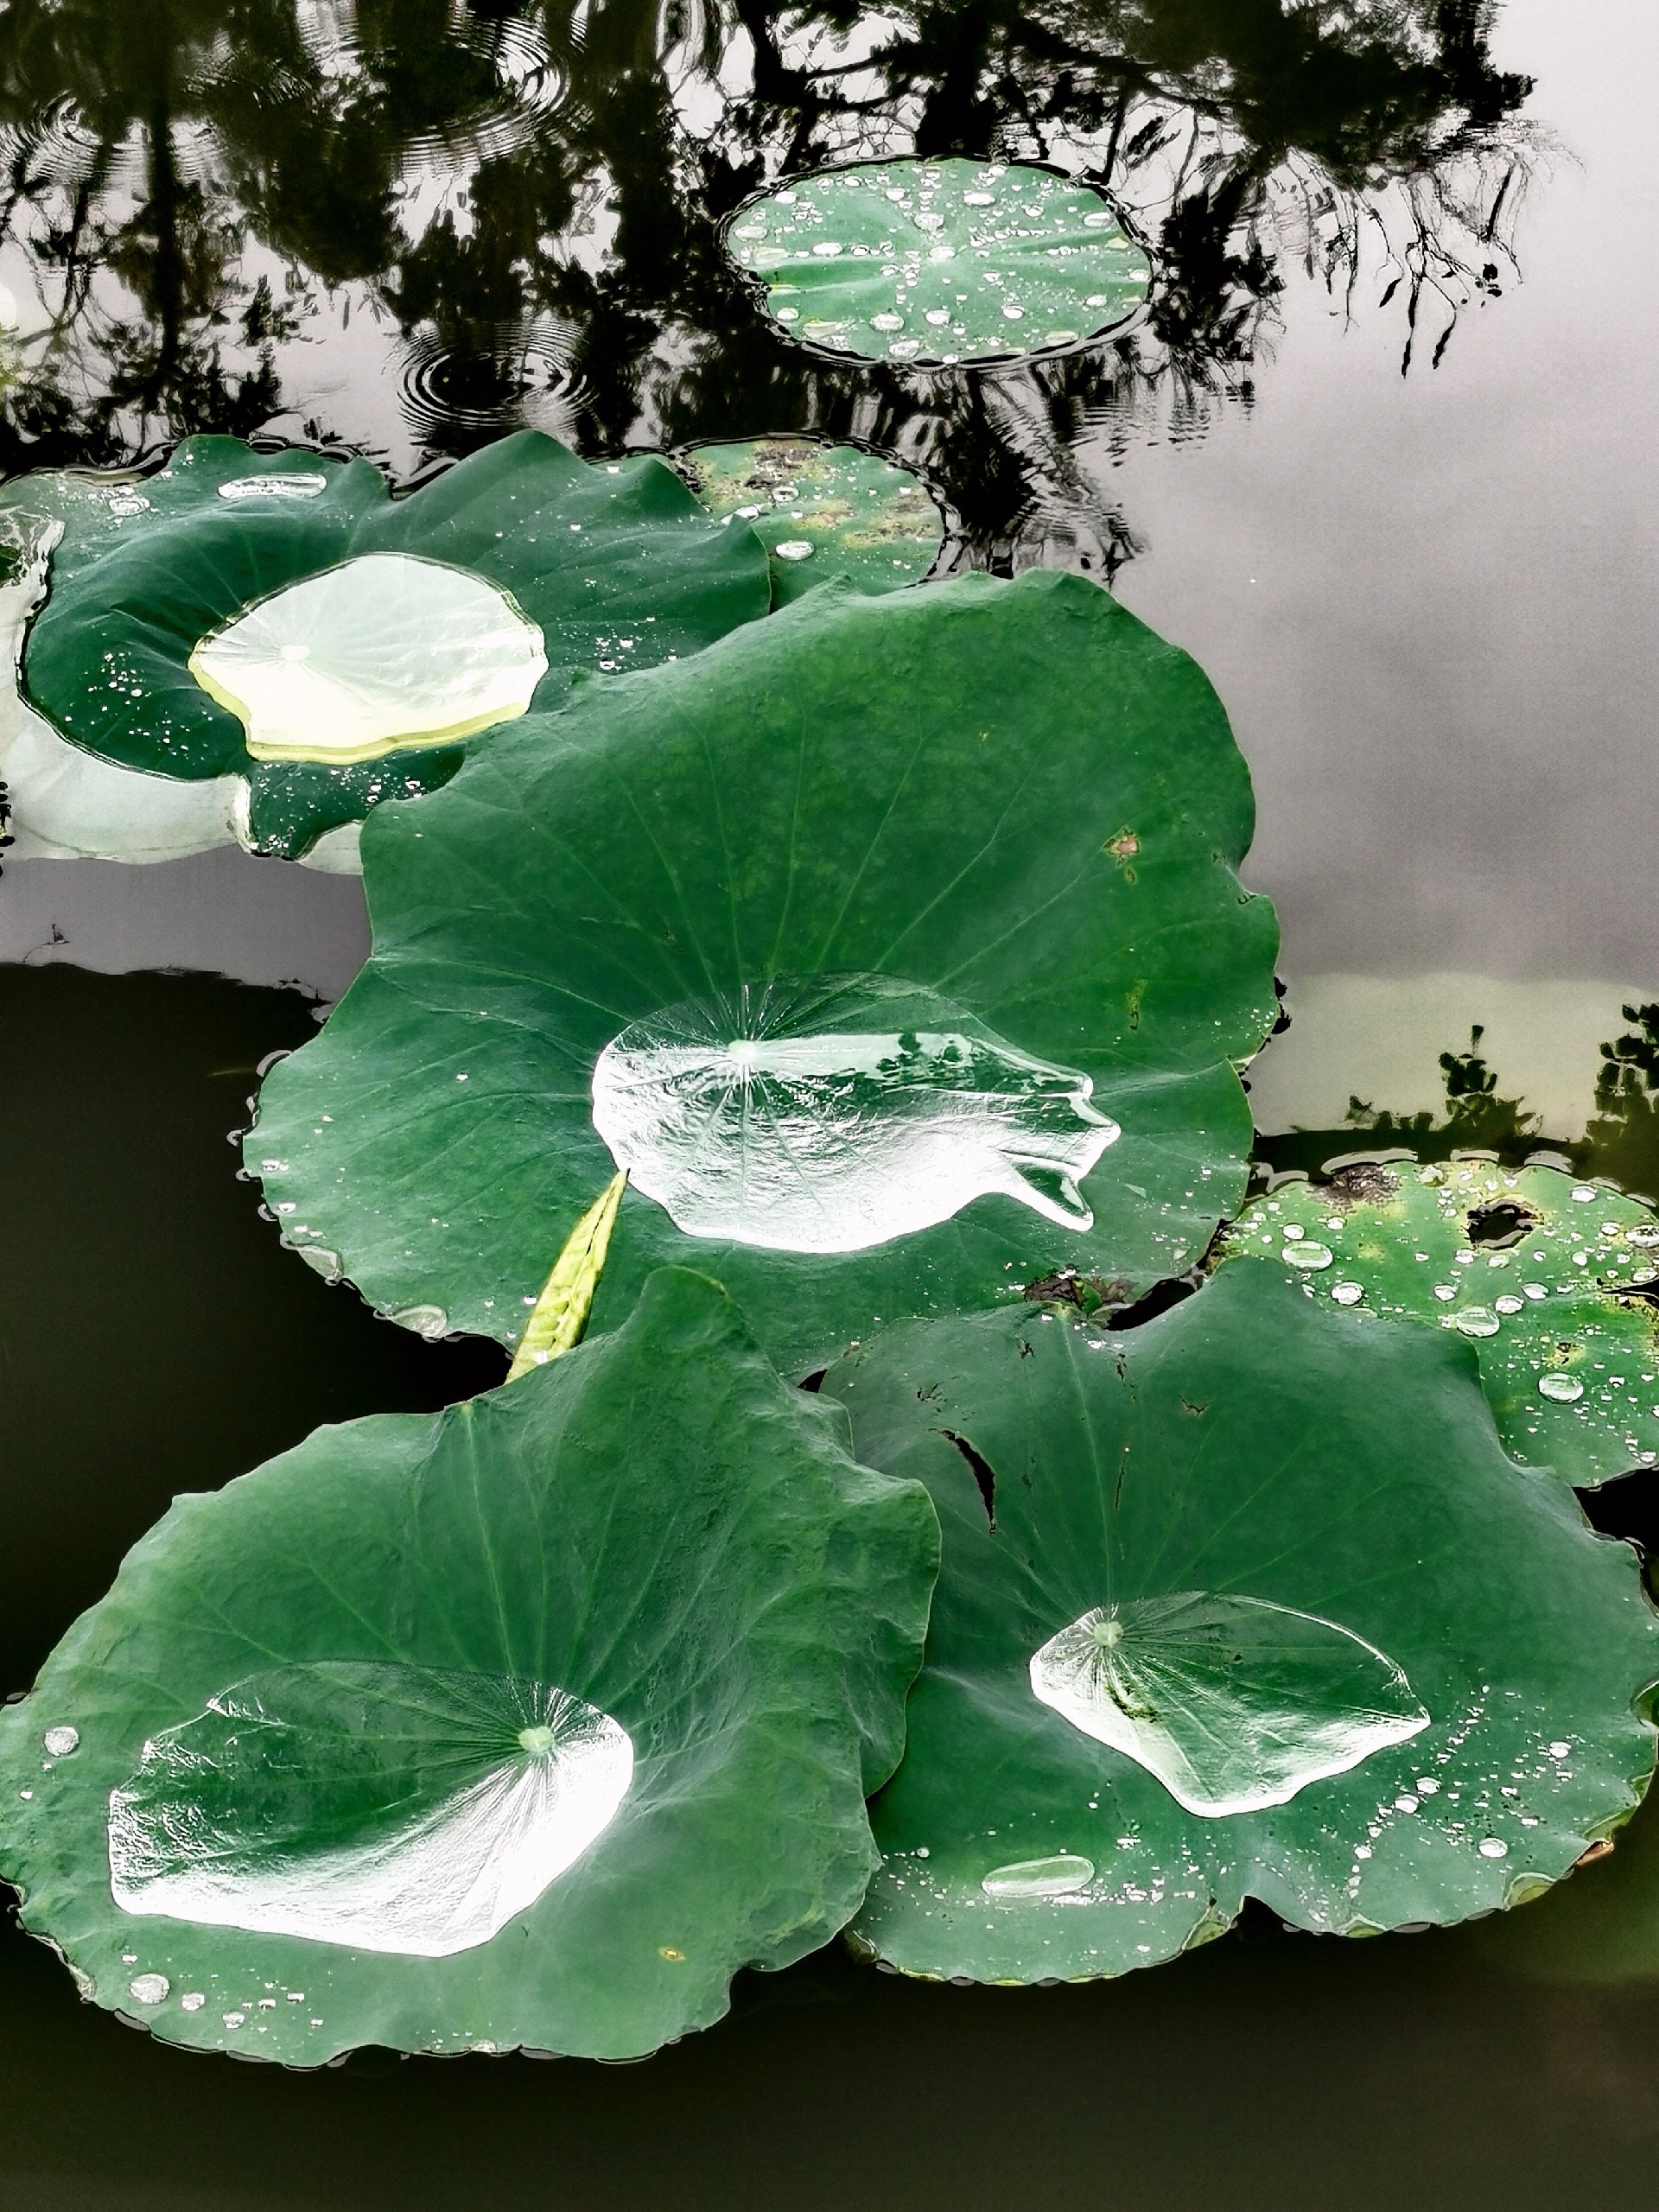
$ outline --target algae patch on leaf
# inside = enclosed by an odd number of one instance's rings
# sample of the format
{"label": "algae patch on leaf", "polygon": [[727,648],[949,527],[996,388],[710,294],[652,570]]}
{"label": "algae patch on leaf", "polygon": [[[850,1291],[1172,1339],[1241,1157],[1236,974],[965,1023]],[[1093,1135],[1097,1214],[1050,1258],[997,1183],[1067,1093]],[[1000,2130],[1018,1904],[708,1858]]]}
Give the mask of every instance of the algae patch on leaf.
{"label": "algae patch on leaf", "polygon": [[939,556],[945,534],[945,519],[921,478],[893,460],[853,445],[830,445],[810,438],[776,436],[746,442],[696,446],[680,456],[678,465],[705,506],[717,518],[747,522],[766,545],[771,558],[774,605],[783,605],[831,578],[842,578],[869,592],[885,592],[916,582],[926,575]]}

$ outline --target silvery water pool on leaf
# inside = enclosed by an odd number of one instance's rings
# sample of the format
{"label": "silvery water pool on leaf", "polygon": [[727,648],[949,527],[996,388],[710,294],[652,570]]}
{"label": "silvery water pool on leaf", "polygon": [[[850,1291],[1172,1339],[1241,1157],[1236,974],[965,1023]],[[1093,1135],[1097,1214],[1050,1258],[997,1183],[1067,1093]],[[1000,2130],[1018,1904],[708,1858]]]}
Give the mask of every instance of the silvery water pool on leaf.
{"label": "silvery water pool on leaf", "polygon": [[687,1001],[629,1027],[599,1057],[592,1083],[594,1124],[620,1166],[685,1234],[786,1251],[841,1252],[866,1249],[949,1219],[976,1198],[1000,1192],[1067,1229],[1087,1230],[1093,1214],[1077,1186],[1121,1132],[1091,1104],[1091,1078],[1020,1051],[934,991],[892,979],[866,976],[777,982],[735,996]]}
{"label": "silvery water pool on leaf", "polygon": [[632,1779],[630,1736],[610,1715],[553,1686],[398,1664],[325,1662],[267,1670],[213,1697],[201,1714],[147,1741],[136,1775],[110,1795],[108,1839],[111,1893],[123,1910],[413,1956],[443,1957],[486,1942],[584,1853],[614,1818]]}
{"label": "silvery water pool on leaf", "polygon": [[1375,1751],[1414,1736],[1431,1721],[1398,1665],[1365,1640],[1333,1623],[1253,1598],[1189,1592],[1091,1610],[1048,1639],[1029,1661],[1033,1694],[1082,1732],[1123,1753],[1152,1773],[1188,1812],[1213,1819],[1285,1803],[1311,1783],[1351,1770]]}
{"label": "silvery water pool on leaf", "polygon": [[464,569],[407,554],[378,552],[359,556],[274,593],[198,644],[188,664],[198,684],[244,721],[248,749],[257,759],[353,762],[463,736],[523,714],[549,664],[541,631],[503,590]]}

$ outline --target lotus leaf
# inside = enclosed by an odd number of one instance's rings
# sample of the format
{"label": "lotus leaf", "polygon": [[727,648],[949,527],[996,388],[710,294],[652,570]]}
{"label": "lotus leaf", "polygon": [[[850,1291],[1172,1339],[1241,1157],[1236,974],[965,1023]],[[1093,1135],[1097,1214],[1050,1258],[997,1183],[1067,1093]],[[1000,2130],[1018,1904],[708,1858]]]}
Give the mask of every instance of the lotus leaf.
{"label": "lotus leaf", "polygon": [[899,1756],[904,1689],[918,1663],[938,1535],[925,1492],[853,1464],[842,1413],[782,1385],[714,1284],[671,1269],[655,1277],[627,1325],[498,1391],[434,1416],[378,1416],[327,1429],[216,1495],[181,1498],[48,1660],[35,1692],[0,1718],[3,1873],[22,1889],[25,1924],[62,1950],[88,1993],[174,2041],[310,2066],[366,2041],[413,2051],[535,2047],[615,2058],[639,2054],[719,2016],[739,1966],[781,1967],[829,1938],[857,1907],[874,1859],[863,1801]]}
{"label": "lotus leaf", "polygon": [[0,747],[23,849],[147,859],[239,838],[257,851],[302,856],[334,832],[328,852],[349,866],[358,820],[385,796],[415,796],[444,783],[461,763],[459,740],[561,699],[575,670],[621,670],[688,654],[770,606],[765,550],[741,524],[716,530],[667,465],[649,456],[592,467],[542,434],[525,430],[476,452],[409,497],[393,499],[378,469],[292,450],[263,454],[229,437],[187,439],[162,471],[143,479],[43,474],[8,486],[0,520],[16,552],[11,631],[46,590],[22,653],[23,699],[9,702]]}
{"label": "lotus leaf", "polygon": [[1110,1275],[1124,1299],[1196,1260],[1242,1191],[1249,1120],[1233,1063],[1255,1050],[1272,1019],[1273,911],[1236,881],[1252,817],[1247,773],[1203,674],[1089,581],[1046,571],[1007,584],[978,575],[874,599],[832,584],[679,666],[579,688],[555,723],[530,719],[503,732],[430,802],[378,810],[364,847],[376,951],[319,1038],[269,1077],[245,1152],[291,1242],[346,1272],[382,1311],[516,1343],[553,1261],[595,1193],[619,1168],[630,1173],[591,1325],[613,1327],[664,1260],[699,1266],[726,1284],[786,1373],[818,1367],[879,1318],[981,1306],[1058,1267]]}
{"label": "lotus leaf", "polygon": [[1511,1171],[1487,1160],[1467,1158],[1422,1167],[1408,1161],[1355,1163],[1321,1183],[1284,1182],[1249,1205],[1230,1234],[1222,1257],[1272,1255],[1309,1294],[1344,1308],[1431,1320],[1470,1339],[1504,1448],[1521,1463],[1548,1465],[1573,1485],[1592,1486],[1659,1458],[1659,1318],[1650,1300],[1659,1283],[1659,1220],[1649,1205],[1543,1164]]}
{"label": "lotus leaf", "polygon": [[913,471],[857,446],[830,446],[809,438],[772,437],[749,442],[695,447],[684,454],[680,465],[702,503],[718,519],[732,515],[748,522],[770,550],[774,605],[782,605],[832,576],[849,578],[865,591],[886,591],[919,581],[938,558],[946,530],[944,517]]}
{"label": "lotus leaf", "polygon": [[909,1973],[1011,1981],[1109,1975],[1165,1960],[1224,1930],[1252,1895],[1297,1928],[1353,1934],[1456,1920],[1518,1901],[1567,1872],[1588,1844],[1626,1818],[1652,1773],[1655,1735],[1641,1706],[1659,1671],[1659,1626],[1630,1548],[1594,1535],[1563,1485],[1503,1456],[1463,1338],[1312,1306],[1271,1262],[1240,1261],[1160,1318],[1126,1332],[1029,1310],[892,1327],[828,1370],[822,1390],[848,1406],[860,1459],[928,1484],[945,1534],[925,1669],[910,1699],[905,1763],[871,1809],[884,1863],[855,1928],[855,1942]]}
{"label": "lotus leaf", "polygon": [[988,362],[1065,346],[1122,324],[1142,307],[1152,273],[1144,251],[1126,234],[1116,210],[1097,191],[1035,166],[949,158],[855,165],[809,175],[751,201],[732,219],[726,242],[739,265],[765,283],[767,310],[791,335],[833,351],[921,366]]}

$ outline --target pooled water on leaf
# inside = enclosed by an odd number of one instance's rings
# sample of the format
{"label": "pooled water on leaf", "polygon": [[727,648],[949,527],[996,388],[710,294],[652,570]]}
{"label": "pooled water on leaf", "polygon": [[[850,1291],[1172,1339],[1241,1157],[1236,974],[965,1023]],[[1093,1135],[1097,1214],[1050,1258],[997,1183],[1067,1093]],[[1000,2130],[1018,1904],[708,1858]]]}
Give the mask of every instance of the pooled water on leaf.
{"label": "pooled water on leaf", "polygon": [[[359,555],[260,601],[198,645],[188,665],[201,687],[245,722],[248,750],[257,759],[352,763],[467,734],[524,714],[549,664],[541,632],[505,594],[474,574],[434,561],[393,552]],[[293,479],[255,479],[262,486]]]}
{"label": "pooled water on leaf", "polygon": [[614,1818],[632,1779],[631,1738],[613,1718],[555,1686],[404,1665],[327,1662],[269,1670],[213,1697],[202,1714],[146,1742],[137,1775],[110,1796],[108,1840],[111,1892],[122,1910],[416,1956],[443,1957],[486,1942],[583,1855]]}
{"label": "pooled water on leaf", "polygon": [[1093,1881],[1096,1870],[1092,1860],[1077,1854],[1061,1853],[1041,1859],[1013,1863],[993,1869],[982,1878],[981,1888],[988,1897],[1004,1901],[1041,1899],[1077,1894]]}
{"label": "pooled water on leaf", "polygon": [[736,998],[686,1001],[629,1027],[601,1052],[592,1076],[593,1122],[620,1168],[688,1234],[785,1251],[858,1251],[950,1218],[975,1198],[1000,1192],[1067,1229],[1087,1230],[1093,1214],[1077,1188],[1120,1130],[1090,1103],[1091,1078],[1020,1052],[934,992],[887,978],[868,976],[779,982]]}
{"label": "pooled water on leaf", "polygon": [[1050,1637],[1030,1659],[1033,1694],[1084,1733],[1128,1756],[1152,1773],[1188,1812],[1214,1819],[1287,1802],[1311,1783],[1350,1770],[1378,1750],[1415,1736],[1430,1720],[1397,1664],[1363,1638],[1336,1624],[1253,1598],[1189,1592],[1093,1609]]}

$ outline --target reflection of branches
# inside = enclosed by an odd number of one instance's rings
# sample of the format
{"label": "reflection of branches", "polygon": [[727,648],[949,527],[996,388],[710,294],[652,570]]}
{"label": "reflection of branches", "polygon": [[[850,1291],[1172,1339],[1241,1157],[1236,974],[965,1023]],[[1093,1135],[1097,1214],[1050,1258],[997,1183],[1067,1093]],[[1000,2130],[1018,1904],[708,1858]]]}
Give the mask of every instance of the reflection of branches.
{"label": "reflection of branches", "polygon": [[[1109,575],[1133,548],[1122,515],[1092,475],[1150,428],[1194,437],[1219,401],[1250,397],[1252,370],[1290,263],[1353,300],[1367,251],[1381,254],[1383,298],[1402,295],[1408,346],[1440,358],[1463,298],[1498,286],[1529,155],[1514,112],[1528,87],[1488,61],[1489,0],[919,0],[876,16],[841,0],[811,9],[753,0],[11,0],[0,53],[0,125],[7,131],[0,232],[27,253],[42,310],[26,367],[0,407],[0,462],[114,455],[196,427],[251,429],[278,410],[278,349],[302,325],[360,308],[388,316],[423,363],[423,434],[453,449],[493,433],[524,404],[526,361],[538,347],[570,361],[571,401],[588,441],[601,446],[802,426],[875,438],[929,466],[965,518],[976,558],[999,566],[1047,553]],[[814,359],[765,326],[720,247],[719,221],[767,178],[827,160],[915,150],[1053,160],[1111,188],[1158,247],[1161,278],[1143,326],[1113,345],[980,377],[932,377]]]}

